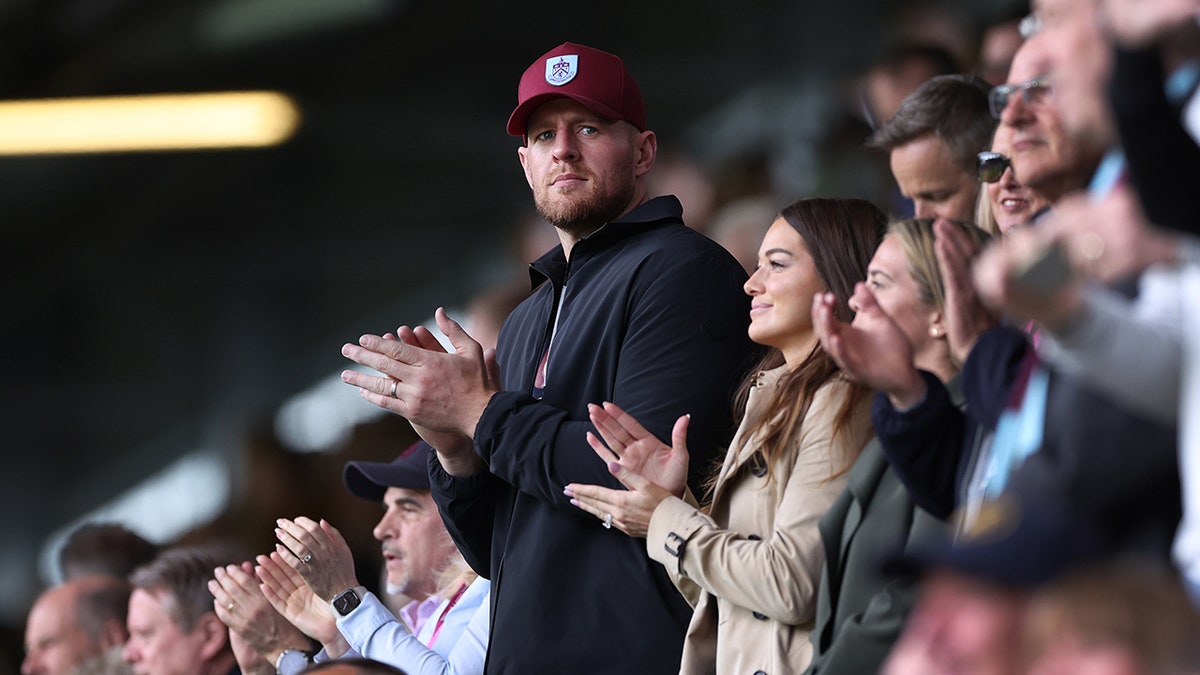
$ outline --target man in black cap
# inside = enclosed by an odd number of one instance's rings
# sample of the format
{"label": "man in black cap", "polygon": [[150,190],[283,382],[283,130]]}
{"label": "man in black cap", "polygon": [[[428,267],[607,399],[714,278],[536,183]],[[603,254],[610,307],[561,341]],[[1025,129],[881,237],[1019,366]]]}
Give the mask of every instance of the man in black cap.
{"label": "man in black cap", "polygon": [[[388,591],[406,595],[413,600],[399,611],[399,622],[377,597],[357,581],[351,549],[334,526],[304,517],[278,520],[277,536],[287,550],[259,560],[258,577],[278,599],[292,596],[291,601],[272,603],[288,620],[325,644],[317,659],[342,657],[346,650],[408,669],[421,659],[442,658],[461,666],[468,657],[482,666],[483,648],[453,657],[450,652],[476,615],[486,637],[488,583],[484,579],[472,584],[475,576],[465,569],[430,495],[428,469],[431,447],[419,441],[390,463],[355,461],[346,463],[343,476],[347,489],[357,497],[383,503],[385,511],[372,533],[381,543],[386,569]],[[217,608],[232,629],[241,632],[251,646],[276,667],[280,675],[291,675],[308,664],[310,655],[240,623],[238,606],[252,600],[239,597],[246,584],[228,583],[245,574],[236,565],[218,571],[216,580],[225,592],[214,591]],[[281,563],[288,563],[303,579],[303,583],[285,578]],[[306,593],[305,584],[318,599],[316,603],[295,601]],[[446,571],[459,561],[458,574]]]}

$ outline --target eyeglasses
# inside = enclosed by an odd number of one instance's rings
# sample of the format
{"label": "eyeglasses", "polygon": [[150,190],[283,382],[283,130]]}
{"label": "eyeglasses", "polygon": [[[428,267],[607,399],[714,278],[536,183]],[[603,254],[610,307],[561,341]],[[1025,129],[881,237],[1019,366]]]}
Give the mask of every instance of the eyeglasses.
{"label": "eyeglasses", "polygon": [[977,158],[977,176],[979,181],[986,183],[993,183],[999,181],[1003,174],[1011,166],[1011,158],[998,153],[986,151],[978,153]]}
{"label": "eyeglasses", "polygon": [[1041,76],[1022,83],[1011,85],[1007,84],[994,87],[989,93],[988,99],[991,114],[996,119],[1000,119],[1008,104],[1010,95],[1019,92],[1024,102],[1031,105],[1044,102],[1048,94],[1052,93],[1052,85],[1046,76]]}

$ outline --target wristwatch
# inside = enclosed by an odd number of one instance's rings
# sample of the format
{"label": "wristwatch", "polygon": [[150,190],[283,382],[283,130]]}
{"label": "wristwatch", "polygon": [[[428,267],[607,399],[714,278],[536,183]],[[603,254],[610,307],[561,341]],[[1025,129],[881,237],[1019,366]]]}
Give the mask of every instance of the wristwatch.
{"label": "wristwatch", "polygon": [[294,649],[285,649],[280,654],[276,661],[275,668],[277,675],[296,675],[312,664],[310,655],[306,652]]}
{"label": "wristwatch", "polygon": [[341,616],[346,616],[360,605],[362,598],[358,589],[363,587],[349,588],[336,596],[331,603],[335,611]]}

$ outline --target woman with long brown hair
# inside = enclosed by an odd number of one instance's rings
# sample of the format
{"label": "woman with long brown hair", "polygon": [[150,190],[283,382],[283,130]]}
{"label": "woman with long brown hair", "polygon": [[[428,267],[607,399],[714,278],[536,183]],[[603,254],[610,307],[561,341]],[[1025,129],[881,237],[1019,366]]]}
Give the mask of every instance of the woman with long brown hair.
{"label": "woman with long brown hair", "polygon": [[676,422],[670,447],[653,437],[638,422],[611,403],[590,406],[591,419],[604,441],[589,433],[590,444],[625,489],[573,484],[565,489],[575,505],[630,536],[646,537],[649,556],[663,564],[695,610],[685,642],[681,672],[803,672],[811,657],[810,631],[823,555],[817,522],[845,485],[845,474],[870,436],[869,391],[848,381],[820,346],[813,330],[811,307],[815,293],[833,293],[836,313],[846,322],[853,316],[848,302],[885,230],[886,217],[868,202],[852,199],[805,199],[784,208],[764,237],[756,270],[744,286],[750,300],[749,338],[770,349],[735,397],[741,423],[723,463],[711,481],[711,504],[701,509],[685,488],[688,460],[686,444],[687,415]]}

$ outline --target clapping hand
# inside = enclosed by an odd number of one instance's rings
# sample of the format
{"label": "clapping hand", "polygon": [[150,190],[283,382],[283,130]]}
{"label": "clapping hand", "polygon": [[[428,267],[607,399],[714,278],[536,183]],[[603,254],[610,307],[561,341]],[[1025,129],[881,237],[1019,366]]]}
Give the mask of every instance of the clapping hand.
{"label": "clapping hand", "polygon": [[653,511],[667,497],[684,495],[689,464],[686,437],[690,416],[684,415],[677,420],[672,431],[672,444],[668,446],[649,433],[637,420],[613,403],[609,402],[602,405],[589,405],[590,418],[604,442],[588,431],[587,440],[600,459],[606,463],[610,471],[627,490],[617,490],[594,485],[570,484],[564,490],[573,505],[596,516],[607,527],[615,526],[630,536],[645,538]]}

